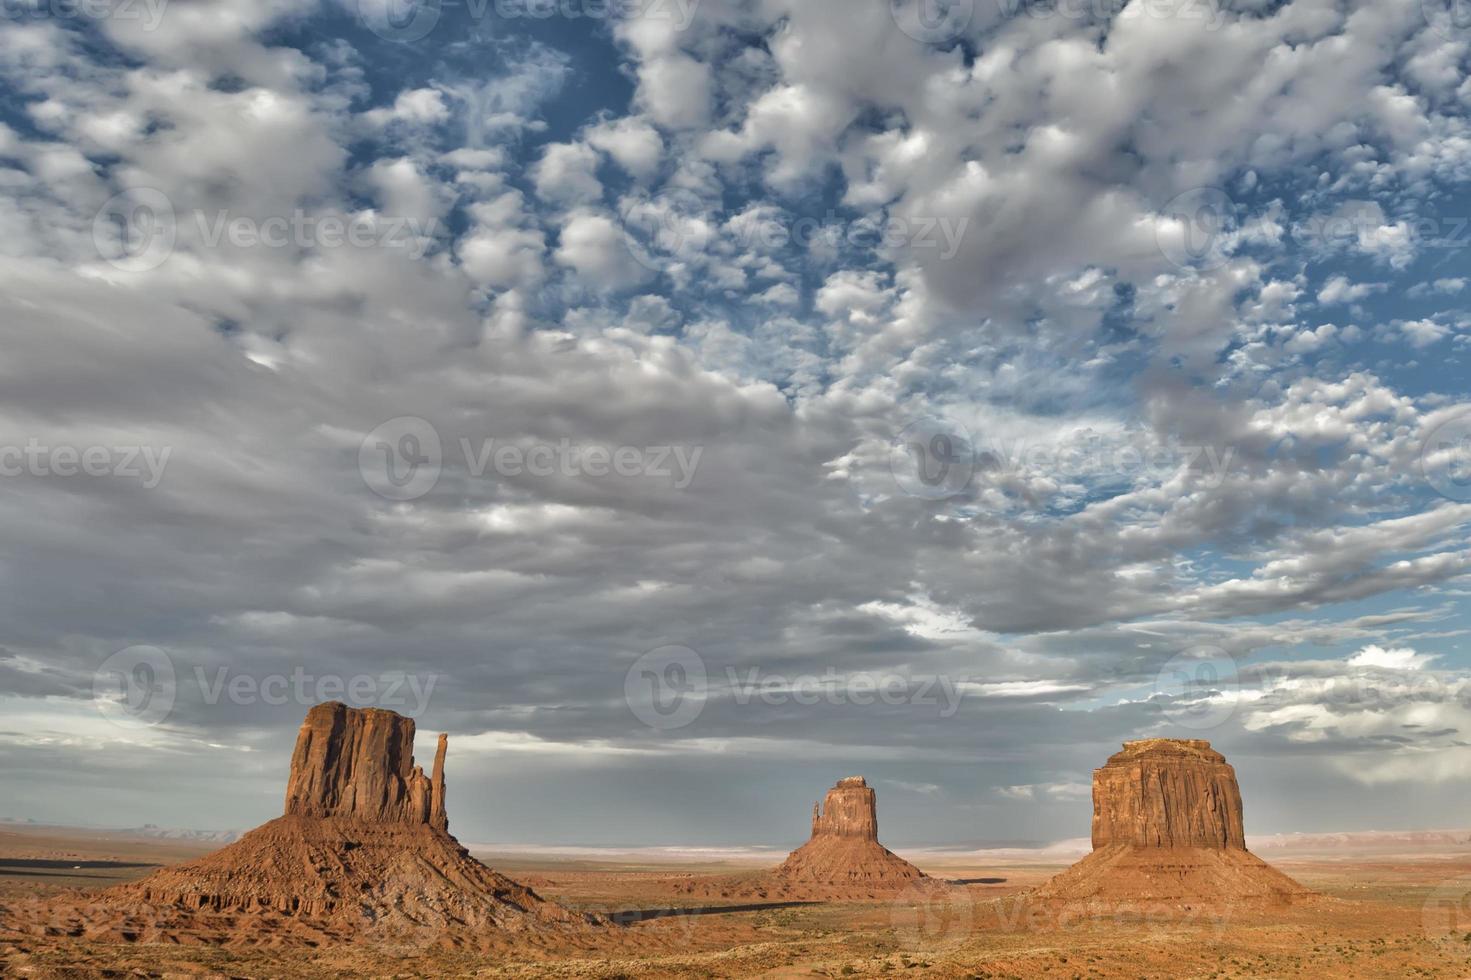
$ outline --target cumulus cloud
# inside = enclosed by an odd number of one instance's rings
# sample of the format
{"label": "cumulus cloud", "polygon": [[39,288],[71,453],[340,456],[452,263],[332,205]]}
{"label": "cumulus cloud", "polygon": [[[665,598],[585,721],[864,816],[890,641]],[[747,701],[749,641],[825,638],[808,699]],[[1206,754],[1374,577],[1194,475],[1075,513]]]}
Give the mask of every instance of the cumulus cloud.
{"label": "cumulus cloud", "polygon": [[557,204],[571,204],[597,201],[602,197],[603,189],[595,173],[598,161],[596,152],[586,144],[562,143],[548,146],[532,174],[538,196],[545,201]]}
{"label": "cumulus cloud", "polygon": [[657,130],[641,119],[625,117],[599,124],[588,131],[586,138],[590,145],[609,154],[622,168],[637,178],[646,179],[654,175],[660,167],[664,151],[664,143]]}
{"label": "cumulus cloud", "polygon": [[1451,334],[1451,328],[1428,318],[1419,320],[1401,321],[1396,325],[1411,347],[1418,349],[1429,347]]}
{"label": "cumulus cloud", "polygon": [[1332,305],[1357,302],[1385,288],[1382,283],[1352,283],[1346,276],[1333,276],[1325,283],[1317,295],[1318,302],[1325,305]]}
{"label": "cumulus cloud", "polygon": [[1410,670],[1419,669],[1436,658],[1417,654],[1413,649],[1407,648],[1385,649],[1376,645],[1369,645],[1348,660],[1349,666],[1363,666],[1402,670]]}

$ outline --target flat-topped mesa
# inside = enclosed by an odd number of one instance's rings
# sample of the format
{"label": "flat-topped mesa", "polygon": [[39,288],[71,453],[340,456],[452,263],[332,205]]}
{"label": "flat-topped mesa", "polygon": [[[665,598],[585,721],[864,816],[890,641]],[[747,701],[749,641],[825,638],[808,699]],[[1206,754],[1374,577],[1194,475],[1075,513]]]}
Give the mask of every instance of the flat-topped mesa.
{"label": "flat-topped mesa", "polygon": [[812,837],[847,837],[877,841],[876,794],[863,777],[847,777],[839,780],[835,787],[828,791],[822,804],[814,804],[812,823]]}
{"label": "flat-topped mesa", "polygon": [[319,818],[338,817],[378,822],[422,824],[447,832],[443,767],[447,748],[447,735],[440,734],[432,776],[426,776],[413,759],[415,721],[391,711],[372,708],[351,708],[339,702],[327,702],[311,707],[300,730],[292,758],[285,799],[285,815]]}
{"label": "flat-topped mesa", "polygon": [[1205,909],[1267,908],[1314,900],[1311,892],[1245,849],[1242,801],[1234,769],[1204,740],[1149,739],[1129,742],[1093,775],[1092,853],[1030,893],[1033,901],[1068,903],[1088,913],[1115,905],[1136,910],[1141,907],[1190,913]]}
{"label": "flat-topped mesa", "polygon": [[1095,850],[1115,843],[1154,848],[1195,847],[1245,850],[1242,801],[1234,769],[1203,740],[1149,739],[1129,742],[1101,768],[1094,770],[1093,791],[1092,843]]}

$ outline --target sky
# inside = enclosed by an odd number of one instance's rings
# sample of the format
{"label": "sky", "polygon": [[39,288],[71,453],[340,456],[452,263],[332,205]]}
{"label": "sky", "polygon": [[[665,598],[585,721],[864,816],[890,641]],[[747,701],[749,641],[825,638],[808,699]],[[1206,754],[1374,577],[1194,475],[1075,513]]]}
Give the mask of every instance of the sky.
{"label": "sky", "polygon": [[463,840],[526,844],[796,845],[806,836],[811,803],[840,777],[863,774],[877,790],[884,841],[899,846],[1086,837],[1091,772],[1130,738],[1207,738],[1237,767],[1249,833],[1462,827],[1471,797],[1470,545],[1471,21],[1453,0],[1240,0],[7,0],[0,15],[0,817],[76,824],[245,829],[279,814],[295,729],[316,700],[388,707],[416,718],[421,758],[448,731],[448,816]]}

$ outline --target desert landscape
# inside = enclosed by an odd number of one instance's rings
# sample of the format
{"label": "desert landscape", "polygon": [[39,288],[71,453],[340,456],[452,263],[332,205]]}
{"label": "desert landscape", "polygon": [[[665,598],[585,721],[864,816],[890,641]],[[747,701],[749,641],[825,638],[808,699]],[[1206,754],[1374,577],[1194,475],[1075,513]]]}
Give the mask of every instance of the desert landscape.
{"label": "desert landscape", "polygon": [[1463,976],[1471,966],[1471,833],[1314,836],[1265,840],[1272,865],[1248,851],[1235,771],[1205,740],[1152,739],[1128,743],[1094,774],[1092,851],[1068,868],[1057,860],[1069,847],[916,854],[914,864],[879,844],[876,793],[862,777],[843,777],[812,810],[810,840],[773,869],[757,854],[733,861],[645,852],[561,854],[475,852],[462,847],[447,829],[446,735],[440,736],[431,774],[413,763],[414,722],[391,711],[316,705],[303,723],[290,764],[284,815],[224,845],[140,831],[91,832],[73,828],[10,824],[0,831],[0,964],[8,975],[39,977],[129,976],[838,977],[906,974],[941,977]]}
{"label": "desert landscape", "polygon": [[951,978],[969,980],[1471,979],[1471,0],[0,0],[0,977],[70,980],[353,978]]}

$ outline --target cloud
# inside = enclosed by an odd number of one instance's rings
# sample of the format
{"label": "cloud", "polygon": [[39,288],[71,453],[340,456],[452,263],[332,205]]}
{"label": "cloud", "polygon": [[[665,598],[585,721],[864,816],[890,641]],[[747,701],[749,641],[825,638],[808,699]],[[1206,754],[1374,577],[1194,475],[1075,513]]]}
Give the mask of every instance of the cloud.
{"label": "cloud", "polygon": [[664,143],[657,130],[641,119],[624,117],[616,120],[609,120],[589,129],[586,135],[587,143],[607,153],[625,170],[635,177],[645,179],[652,177],[658,171],[664,152]]}
{"label": "cloud", "polygon": [[532,175],[538,196],[543,200],[557,204],[585,203],[600,200],[604,191],[595,173],[598,160],[596,152],[585,144],[560,143],[547,146]]}
{"label": "cloud", "polygon": [[[1157,678],[1175,655],[1209,645],[1238,666],[1233,712],[1207,736],[1254,778],[1313,789],[1261,830],[1323,829],[1400,817],[1363,785],[1396,782],[1449,809],[1462,771],[1465,532],[1471,513],[1426,442],[1471,407],[1452,383],[1457,362],[1417,357],[1455,329],[1447,311],[1409,311],[1365,339],[1363,304],[1458,294],[1428,202],[1449,202],[1471,163],[1453,61],[1413,4],[1219,11],[1202,21],[974,16],[957,44],[918,44],[880,3],[707,0],[689,23],[629,17],[563,51],[551,34],[488,34],[447,4],[436,45],[292,44],[330,26],[310,4],[230,2],[211,16],[181,9],[148,34],[112,21],[86,37],[55,21],[17,23],[0,36],[0,67],[18,112],[0,131],[0,467],[22,460],[0,500],[9,555],[0,764],[27,777],[26,815],[58,819],[83,799],[120,820],[233,825],[266,817],[303,706],[211,700],[195,673],[437,679],[419,728],[453,733],[456,825],[498,839],[781,841],[837,770],[890,787],[884,818],[926,840],[973,838],[973,808],[989,808],[996,836],[1073,836],[1089,773],[1123,739],[1179,731]],[[141,643],[169,650],[181,678],[174,714],[141,736],[102,722],[92,701],[93,673],[111,653]],[[219,215],[229,222],[432,221],[415,255],[374,245],[249,247],[205,234]],[[696,650],[707,676],[699,717],[680,730],[652,729],[628,707],[629,671],[648,650]],[[159,483],[40,470],[68,452],[171,451]],[[902,698],[791,700],[812,677],[829,693],[883,678]],[[168,231],[162,262],[144,270],[122,250]],[[402,500],[396,492],[433,456],[433,484]],[[161,192],[168,207],[127,210],[140,187]],[[601,801],[596,820],[564,804],[573,791]],[[753,669],[773,698],[734,697]],[[545,471],[496,462],[551,452]],[[680,486],[675,450],[701,461]],[[924,690],[960,695],[948,714]]]}
{"label": "cloud", "polygon": [[1357,302],[1377,292],[1381,292],[1386,287],[1381,283],[1352,283],[1344,276],[1335,276],[1327,280],[1317,295],[1318,302],[1324,305],[1332,305]]}
{"label": "cloud", "polygon": [[1428,664],[1436,657],[1419,655],[1413,649],[1405,648],[1385,649],[1376,645],[1369,645],[1349,659],[1350,666],[1362,666],[1401,670],[1417,670]]}
{"label": "cloud", "polygon": [[999,795],[1009,800],[1032,801],[1043,799],[1058,801],[1085,799],[1091,796],[1091,785],[1079,782],[1057,782],[1059,783],[1032,784],[998,787],[997,791]]}
{"label": "cloud", "polygon": [[1421,349],[1431,346],[1451,334],[1451,329],[1430,319],[1420,319],[1411,321],[1401,321],[1396,325],[1412,348]]}
{"label": "cloud", "polygon": [[429,88],[402,91],[397,97],[392,107],[372,110],[364,114],[365,121],[374,126],[386,126],[398,123],[421,125],[431,125],[446,122],[451,114],[440,91]]}
{"label": "cloud", "polygon": [[649,278],[649,271],[640,266],[629,244],[626,231],[609,215],[591,211],[579,211],[570,215],[560,232],[560,243],[553,256],[556,262],[573,270],[586,282],[600,289],[618,289],[634,286]]}

